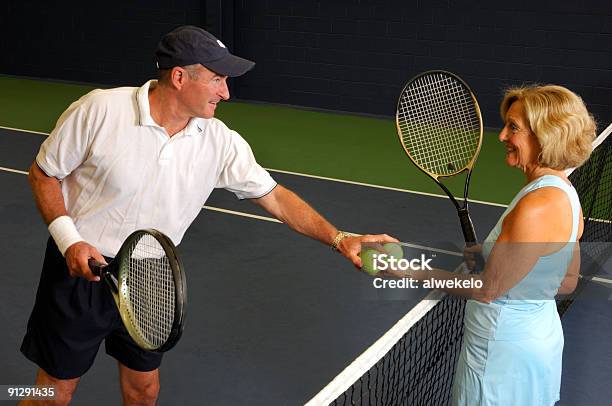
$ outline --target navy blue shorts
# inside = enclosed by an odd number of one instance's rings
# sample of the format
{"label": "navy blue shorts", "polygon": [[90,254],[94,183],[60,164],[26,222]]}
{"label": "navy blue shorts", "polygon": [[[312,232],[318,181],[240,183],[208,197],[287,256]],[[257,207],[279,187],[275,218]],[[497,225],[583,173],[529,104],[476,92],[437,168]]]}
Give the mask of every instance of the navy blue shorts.
{"label": "navy blue shorts", "polygon": [[123,325],[110,291],[104,282],[91,282],[83,278],[73,278],[69,274],[65,260],[50,237],[48,242],[41,276],[35,302],[21,347],[21,352],[51,376],[60,379],[70,379],[82,376],[92,366],[102,340],[105,341],[106,352],[128,368],[138,371],[152,371],[160,366],[163,354],[142,349],[134,343]]}

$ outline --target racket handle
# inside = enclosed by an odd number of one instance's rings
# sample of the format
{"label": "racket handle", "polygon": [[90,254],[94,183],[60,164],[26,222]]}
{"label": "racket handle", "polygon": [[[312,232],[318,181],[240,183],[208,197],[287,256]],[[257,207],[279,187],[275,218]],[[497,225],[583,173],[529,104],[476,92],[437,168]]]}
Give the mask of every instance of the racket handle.
{"label": "racket handle", "polygon": [[88,259],[88,265],[90,269],[94,275],[99,276],[105,281],[113,293],[116,301],[118,300],[116,296],[118,292],[117,281],[113,276],[110,271],[108,265],[103,264],[99,262],[92,258]]}
{"label": "racket handle", "polygon": [[88,261],[88,265],[90,269],[94,275],[99,276],[101,275],[102,271],[101,271],[104,266],[105,265],[92,258],[91,257]]}
{"label": "racket handle", "polygon": [[473,224],[468,211],[466,207],[458,210],[458,215],[460,220],[461,226],[463,232],[464,238],[468,246],[476,245],[477,239]]}

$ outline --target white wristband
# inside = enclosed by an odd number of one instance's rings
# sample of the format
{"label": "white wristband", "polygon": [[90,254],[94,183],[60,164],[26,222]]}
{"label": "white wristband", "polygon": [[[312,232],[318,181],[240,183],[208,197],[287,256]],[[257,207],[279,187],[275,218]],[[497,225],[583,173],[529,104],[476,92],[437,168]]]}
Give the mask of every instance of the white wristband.
{"label": "white wristband", "polygon": [[85,241],[78,232],[72,219],[68,216],[60,216],[55,219],[49,224],[48,229],[62,255],[64,256],[67,249],[73,244],[80,241]]}

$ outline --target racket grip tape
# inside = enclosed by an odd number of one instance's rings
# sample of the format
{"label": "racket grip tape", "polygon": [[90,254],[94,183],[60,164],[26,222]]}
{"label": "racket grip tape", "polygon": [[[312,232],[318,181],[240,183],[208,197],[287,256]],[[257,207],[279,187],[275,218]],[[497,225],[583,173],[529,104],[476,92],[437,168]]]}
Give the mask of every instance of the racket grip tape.
{"label": "racket grip tape", "polygon": [[469,247],[477,243],[477,239],[473,224],[467,209],[463,208],[458,210],[458,214],[465,241]]}
{"label": "racket grip tape", "polygon": [[115,295],[118,293],[117,281],[111,274],[110,268],[109,266],[99,262],[92,258],[88,259],[88,265],[90,269],[94,275],[99,276],[105,281],[111,290]]}
{"label": "racket grip tape", "polygon": [[102,269],[105,265],[92,258],[91,257],[88,261],[88,265],[93,274],[97,276],[100,276],[102,272]]}

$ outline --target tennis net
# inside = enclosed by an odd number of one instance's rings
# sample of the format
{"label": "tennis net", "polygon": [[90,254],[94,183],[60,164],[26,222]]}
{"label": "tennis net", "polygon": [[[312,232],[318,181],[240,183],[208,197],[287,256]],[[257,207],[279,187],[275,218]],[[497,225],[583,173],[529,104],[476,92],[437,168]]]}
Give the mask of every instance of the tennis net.
{"label": "tennis net", "polygon": [[463,319],[465,300],[450,296],[438,291],[432,291],[374,344],[352,363],[309,402],[307,406],[330,405],[444,405],[449,402],[453,376],[460,350],[463,334]]}
{"label": "tennis net", "polygon": [[[306,406],[333,405],[360,405],[364,406],[387,405],[443,406],[449,404],[453,377],[463,338],[463,317],[466,301],[437,291],[432,291],[385,334],[353,362],[309,402]],[[586,222],[581,242],[612,242],[612,137],[608,137],[612,129],[612,124],[596,139],[594,153],[586,164],[570,173],[570,177],[581,199]],[[575,295],[559,302],[560,313],[566,310],[574,299]],[[590,251],[588,255],[602,255]],[[594,248],[599,245],[584,244]]]}
{"label": "tennis net", "polygon": [[568,171],[568,176],[579,195],[584,217],[584,229],[580,248],[582,261],[581,276],[578,286],[573,293],[558,301],[557,305],[559,313],[563,315],[574,301],[583,291],[589,282],[595,278],[600,270],[598,266],[589,266],[584,263],[588,261],[592,264],[604,264],[612,254],[611,250],[612,234],[612,137],[609,136],[612,131],[612,123],[595,140],[593,153],[587,162],[577,169]]}

